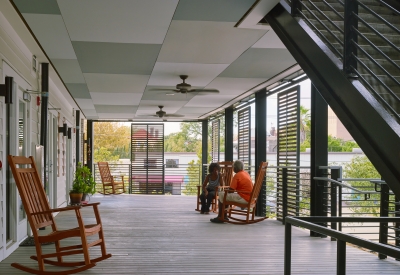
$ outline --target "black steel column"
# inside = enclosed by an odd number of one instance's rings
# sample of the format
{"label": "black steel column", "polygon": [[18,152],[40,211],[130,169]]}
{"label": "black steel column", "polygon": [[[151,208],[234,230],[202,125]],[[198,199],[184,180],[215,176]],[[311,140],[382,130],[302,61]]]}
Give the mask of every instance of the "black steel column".
{"label": "black steel column", "polygon": [[230,107],[225,109],[225,157],[224,161],[233,161],[233,125],[233,111],[234,111],[232,107]]}
{"label": "black steel column", "polygon": [[354,56],[357,56],[357,48],[354,44],[357,40],[358,34],[353,30],[358,28],[358,18],[353,14],[358,14],[358,4],[356,0],[345,0],[344,3],[344,56],[343,61],[344,71],[346,75],[351,76],[356,76],[353,68],[357,69],[357,62]]}
{"label": "black steel column", "polygon": [[[266,160],[266,107],[266,91],[267,90],[263,89],[255,93],[255,174],[257,175],[260,163]],[[266,182],[264,177],[262,186],[257,200],[256,213],[257,216],[266,216]]]}
{"label": "black steel column", "polygon": [[[324,182],[319,181],[312,179],[315,177],[321,177],[326,176],[325,171],[319,169],[319,166],[327,166],[328,162],[328,105],[313,84],[311,90],[311,160],[310,158],[311,165],[311,175],[310,198],[310,216],[325,216],[323,209],[324,204],[323,200],[324,186]],[[310,236],[322,236],[319,234],[311,231]]]}
{"label": "black steel column", "polygon": [[204,165],[208,163],[208,120],[203,120],[202,123],[202,166],[201,168],[202,182],[204,182],[206,176],[206,172],[204,168],[205,167]]}
{"label": "black steel column", "polygon": [[93,174],[93,159],[92,155],[93,149],[93,120],[88,120],[87,123],[87,165]]}
{"label": "black steel column", "polygon": [[[382,184],[381,187],[380,211],[380,217],[388,217],[389,215],[389,194],[390,190],[387,184]],[[386,222],[381,222],[379,225],[379,243],[383,244],[387,244],[388,240],[388,223]],[[379,259],[386,259],[387,257],[386,255],[379,253],[378,255]]]}
{"label": "black steel column", "polygon": [[40,134],[40,143],[43,147],[44,156],[43,171],[43,179],[44,189],[47,190],[47,184],[48,180],[46,166],[47,168],[47,131],[48,109],[49,86],[49,63],[41,63],[41,93],[42,91],[41,100],[41,111]]}
{"label": "black steel column", "polygon": [[76,161],[75,165],[77,166],[81,159],[80,152],[80,147],[81,143],[80,138],[80,126],[81,128],[80,121],[80,111],[78,110],[76,110],[76,124],[75,128],[76,130],[75,134],[76,146]]}

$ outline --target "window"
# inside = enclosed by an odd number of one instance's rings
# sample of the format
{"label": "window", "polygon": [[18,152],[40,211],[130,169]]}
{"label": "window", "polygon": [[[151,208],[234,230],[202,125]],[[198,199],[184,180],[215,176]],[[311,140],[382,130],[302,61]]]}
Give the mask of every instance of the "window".
{"label": "window", "polygon": [[166,159],[166,168],[179,168],[179,159]]}

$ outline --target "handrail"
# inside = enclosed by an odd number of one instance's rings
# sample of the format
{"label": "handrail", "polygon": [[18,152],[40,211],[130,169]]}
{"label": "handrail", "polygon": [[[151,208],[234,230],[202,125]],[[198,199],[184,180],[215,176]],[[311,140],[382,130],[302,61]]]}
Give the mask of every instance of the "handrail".
{"label": "handrail", "polygon": [[346,271],[346,243],[350,243],[376,252],[382,254],[398,259],[400,259],[400,249],[394,247],[386,244],[382,244],[374,242],[348,234],[316,224],[314,223],[343,222],[362,222],[366,223],[375,222],[381,223],[396,222],[400,222],[400,218],[388,217],[375,218],[369,217],[297,217],[287,216],[285,219],[285,237],[284,260],[284,275],[291,275],[291,226],[293,225],[302,227],[314,232],[337,239],[337,275],[345,275]]}
{"label": "handrail", "polygon": [[323,177],[314,177],[314,179],[319,180],[324,180],[330,182],[332,182],[343,187],[356,191],[359,193],[367,195],[368,194],[379,194],[380,192],[363,191],[346,184],[343,183],[332,179],[331,178]]}

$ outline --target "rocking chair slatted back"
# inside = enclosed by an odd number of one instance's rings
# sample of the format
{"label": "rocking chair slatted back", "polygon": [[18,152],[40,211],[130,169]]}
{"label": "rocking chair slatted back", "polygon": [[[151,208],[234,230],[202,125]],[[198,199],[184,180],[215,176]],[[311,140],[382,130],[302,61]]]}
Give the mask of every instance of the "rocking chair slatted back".
{"label": "rocking chair slatted back", "polygon": [[229,161],[225,161],[223,162],[218,162],[218,165],[219,163],[221,169],[220,172],[224,177],[224,182],[225,186],[230,186],[231,180],[232,182],[233,174],[233,162]]}
{"label": "rocking chair slatted back", "polygon": [[45,211],[49,210],[50,207],[40,179],[36,171],[36,166],[33,157],[25,158],[27,157],[9,156],[9,162],[11,164],[11,169],[13,173],[18,180],[16,178],[16,184],[24,207],[30,222],[31,226],[35,229],[41,228],[50,225],[54,225],[53,217],[51,213],[42,213]]}
{"label": "rocking chair slatted back", "polygon": [[250,199],[250,204],[253,205],[255,204],[260,192],[262,185],[266,172],[268,164],[267,162],[261,162],[258,172],[256,176],[255,183],[253,186],[253,188]]}
{"label": "rocking chair slatted back", "polygon": [[111,175],[109,167],[108,162],[98,162],[98,166],[101,177],[103,183],[111,183],[113,180],[112,175]]}

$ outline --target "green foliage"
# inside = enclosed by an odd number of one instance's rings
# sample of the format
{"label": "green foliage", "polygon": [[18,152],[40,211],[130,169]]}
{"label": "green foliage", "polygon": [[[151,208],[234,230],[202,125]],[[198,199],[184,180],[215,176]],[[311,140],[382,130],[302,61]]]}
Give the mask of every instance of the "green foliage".
{"label": "green foliage", "polygon": [[185,186],[185,188],[182,192],[186,195],[197,195],[197,186],[201,184],[200,180],[201,176],[201,172],[200,167],[202,166],[198,164],[196,165],[194,160],[193,160],[188,163],[189,164],[187,170],[188,177],[188,181]]}
{"label": "green foliage", "polygon": [[[366,156],[358,156],[353,158],[350,162],[345,165],[343,170],[344,178],[361,178],[365,179],[372,178],[379,179],[380,175],[372,164]],[[379,216],[379,208],[380,194],[370,194],[370,198],[366,199],[364,194],[356,193],[352,192],[348,201],[349,209],[353,212],[359,214],[369,213],[375,216]],[[366,191],[375,192],[375,185],[367,181],[356,181],[354,182],[349,182],[351,186],[359,190]]]}
{"label": "green foliage", "polygon": [[94,141],[93,145],[94,153],[94,162],[105,161],[116,161],[122,158],[130,158],[130,127],[117,122],[94,122]]}
{"label": "green foliage", "polygon": [[[310,148],[311,140],[311,123],[310,110],[304,107],[305,106],[300,106],[300,151],[305,153],[306,148]],[[328,152],[352,152],[353,148],[359,148],[358,144],[353,141],[345,141],[342,139],[334,137],[330,134],[328,137]]]}
{"label": "green foliage", "polygon": [[70,193],[79,193],[94,194],[96,190],[96,183],[89,168],[85,166],[81,165],[83,164],[79,162],[75,172],[73,184]]}

